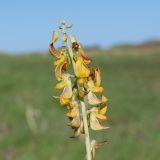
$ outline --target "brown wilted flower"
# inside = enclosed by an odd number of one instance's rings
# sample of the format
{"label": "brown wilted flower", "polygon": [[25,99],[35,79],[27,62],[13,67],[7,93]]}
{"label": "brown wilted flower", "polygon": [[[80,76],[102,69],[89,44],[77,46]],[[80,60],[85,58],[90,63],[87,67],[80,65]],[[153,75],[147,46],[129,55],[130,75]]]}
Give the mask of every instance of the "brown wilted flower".
{"label": "brown wilted flower", "polygon": [[73,42],[72,44],[72,48],[76,50],[80,49],[79,48],[79,44],[77,42]]}

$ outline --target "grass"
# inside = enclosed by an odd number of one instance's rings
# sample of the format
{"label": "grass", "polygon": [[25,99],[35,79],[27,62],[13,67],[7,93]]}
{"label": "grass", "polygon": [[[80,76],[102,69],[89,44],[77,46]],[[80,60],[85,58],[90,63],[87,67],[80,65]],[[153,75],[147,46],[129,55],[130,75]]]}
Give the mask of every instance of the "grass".
{"label": "grass", "polygon": [[[73,134],[71,130],[67,125],[67,119],[65,116],[66,110],[62,107],[60,107],[56,100],[52,99],[52,95],[58,95],[54,88],[56,81],[53,74],[52,58],[48,55],[39,55],[9,56],[1,55],[0,58],[0,160],[45,160],[80,160],[84,159],[85,147],[83,140],[72,139],[68,138]],[[110,143],[101,149],[97,150],[96,160],[103,160],[107,159],[114,160],[155,160],[159,159],[160,131],[160,110],[159,106],[160,102],[160,54],[146,55],[135,54],[127,55],[98,54],[91,56],[95,65],[100,67],[102,74],[103,85],[106,89],[105,94],[108,98],[108,120],[107,124],[112,128],[106,131],[92,132],[92,136],[100,140],[108,140]],[[33,131],[28,122],[26,116],[28,108],[35,114],[33,120],[36,124],[36,130]]]}

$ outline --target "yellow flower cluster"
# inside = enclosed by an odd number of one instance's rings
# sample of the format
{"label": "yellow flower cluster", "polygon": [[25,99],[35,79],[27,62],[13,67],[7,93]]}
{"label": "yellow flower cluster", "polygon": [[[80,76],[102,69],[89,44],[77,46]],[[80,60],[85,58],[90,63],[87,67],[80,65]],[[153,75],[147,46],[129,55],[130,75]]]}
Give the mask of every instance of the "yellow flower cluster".
{"label": "yellow flower cluster", "polygon": [[[51,54],[55,59],[54,63],[55,69],[55,78],[59,81],[55,88],[62,91],[61,95],[58,98],[61,106],[66,107],[68,111],[66,115],[69,119],[69,124],[74,131],[74,135],[71,137],[77,137],[81,134],[85,134],[84,125],[84,121],[81,112],[80,101],[83,101],[85,103],[88,127],[94,130],[101,130],[109,128],[100,124],[100,122],[107,120],[106,114],[107,108],[106,101],[107,103],[107,98],[103,94],[103,87],[101,87],[101,77],[99,68],[94,68],[90,67],[91,59],[87,57],[85,53],[80,44],[76,41],[74,37],[70,37],[70,40],[72,47],[69,48],[67,35],[64,32],[62,35],[62,42],[66,44],[66,45],[62,47],[57,50],[53,47],[58,38],[58,32],[54,32],[52,40],[49,46],[49,50]],[[91,154],[93,158],[95,155],[95,149],[107,142],[103,142],[97,143],[94,139],[90,142],[91,148]],[[68,73],[69,67],[71,64],[73,67],[73,75]]]}

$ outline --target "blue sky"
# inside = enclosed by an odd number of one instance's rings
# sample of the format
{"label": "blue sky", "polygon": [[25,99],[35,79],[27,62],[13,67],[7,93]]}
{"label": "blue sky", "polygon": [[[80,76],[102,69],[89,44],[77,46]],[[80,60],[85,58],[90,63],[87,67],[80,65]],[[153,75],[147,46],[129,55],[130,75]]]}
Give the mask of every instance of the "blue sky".
{"label": "blue sky", "polygon": [[19,52],[42,51],[46,51],[50,41],[51,35],[53,30],[58,27],[59,21],[62,19],[69,23],[73,23],[74,25],[70,32],[77,37],[78,41],[85,45],[95,45],[97,44],[103,47],[108,47],[119,44],[128,43],[138,43],[142,42],[146,40],[155,39],[160,39],[160,0],[78,0],[9,0],[0,0],[0,51]]}

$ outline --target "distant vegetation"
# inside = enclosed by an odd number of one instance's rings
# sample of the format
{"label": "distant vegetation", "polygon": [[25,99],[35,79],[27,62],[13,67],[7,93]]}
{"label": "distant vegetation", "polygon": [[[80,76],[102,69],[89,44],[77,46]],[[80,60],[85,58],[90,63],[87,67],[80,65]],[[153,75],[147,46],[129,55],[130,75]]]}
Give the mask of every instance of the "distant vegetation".
{"label": "distant vegetation", "polygon": [[[160,52],[160,40],[155,40],[151,41],[147,41],[139,44],[134,45],[136,44],[126,44],[116,45],[112,47],[105,49],[106,48],[101,48],[101,46],[100,45],[84,46],[85,50],[90,53],[91,51],[94,54],[100,53],[115,54],[138,54],[136,53],[141,54],[159,54]],[[48,51],[44,52],[35,52],[29,53],[30,54],[34,54],[35,55],[40,54],[44,54],[48,52]],[[13,53],[1,52],[0,50],[0,55],[12,54]],[[23,54],[28,54],[26,52]]]}
{"label": "distant vegetation", "polygon": [[[52,96],[57,94],[54,88],[56,82],[53,78],[53,72],[52,68],[53,62],[49,53],[42,55],[24,55],[18,56],[0,55],[0,160],[70,160],[81,160],[85,152],[83,141],[80,143],[76,140],[69,140],[69,136],[71,135],[69,127],[65,126],[64,123],[67,123],[67,118],[63,118],[66,112],[61,108],[56,100],[53,100]],[[109,142],[102,150],[98,150],[96,160],[159,160],[160,128],[160,106],[160,97],[159,93],[160,89],[160,50],[154,48],[150,49],[146,49],[141,46],[151,46],[151,43],[129,48],[115,48],[108,51],[105,55],[106,51],[88,50],[88,54],[93,60],[96,66],[100,66],[103,81],[102,85],[105,89],[105,94],[108,98],[108,119],[111,129],[106,132],[104,131],[97,135],[96,139],[101,140],[108,140]],[[154,46],[160,46],[154,43]],[[151,53],[159,53],[157,54],[149,54]],[[72,152],[72,154],[67,153]]]}
{"label": "distant vegetation", "polygon": [[94,53],[97,53],[97,51],[104,53],[113,54],[121,54],[119,55],[126,54],[160,54],[160,41],[156,40],[158,41],[149,41],[139,44],[135,45],[131,44],[127,44],[117,45],[111,48],[107,49],[101,49],[101,47],[100,46],[96,47],[94,47],[94,49],[91,47],[86,48],[86,50],[91,51]]}

